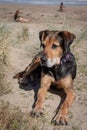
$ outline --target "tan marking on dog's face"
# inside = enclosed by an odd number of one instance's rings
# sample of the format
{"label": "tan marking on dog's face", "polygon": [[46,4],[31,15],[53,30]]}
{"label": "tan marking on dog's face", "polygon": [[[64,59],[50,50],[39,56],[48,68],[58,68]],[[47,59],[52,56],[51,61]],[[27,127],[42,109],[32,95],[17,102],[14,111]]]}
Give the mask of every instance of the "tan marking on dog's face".
{"label": "tan marking on dog's face", "polygon": [[52,32],[45,38],[46,39],[42,41],[43,50],[44,56],[47,60],[45,60],[47,61],[43,64],[48,67],[52,67],[53,65],[58,64],[60,63],[60,59],[63,53],[63,49],[61,47],[57,37],[58,33],[59,32]]}

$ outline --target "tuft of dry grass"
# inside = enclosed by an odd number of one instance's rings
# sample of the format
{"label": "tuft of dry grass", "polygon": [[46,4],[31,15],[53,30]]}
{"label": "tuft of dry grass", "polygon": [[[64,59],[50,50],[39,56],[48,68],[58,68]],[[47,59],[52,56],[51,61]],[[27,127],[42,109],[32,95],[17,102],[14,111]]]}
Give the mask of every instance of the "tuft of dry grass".
{"label": "tuft of dry grass", "polygon": [[5,75],[5,68],[8,64],[8,50],[9,52],[8,45],[6,43],[6,39],[4,38],[8,38],[10,32],[7,30],[9,30],[7,26],[6,25],[2,25],[0,28],[0,95],[2,95],[8,91],[9,90],[6,88],[4,79]]}
{"label": "tuft of dry grass", "polygon": [[45,125],[46,127],[46,121],[44,117],[42,121],[42,119],[36,119],[31,117],[28,113],[24,113],[22,112],[17,108],[8,103],[9,102],[0,101],[0,130],[44,130]]}
{"label": "tuft of dry grass", "polygon": [[80,42],[81,41],[84,39],[85,40],[87,40],[86,34],[87,36],[87,31],[86,27],[83,27],[81,33],[80,31],[80,35],[79,33],[75,41],[75,44],[71,47],[73,47],[73,50]]}
{"label": "tuft of dry grass", "polygon": [[8,67],[10,66],[9,59],[9,47],[15,45],[15,43],[20,44],[22,42],[27,42],[25,41],[29,40],[29,30],[27,26],[22,26],[18,29],[20,30],[16,30],[17,32],[13,31],[13,30],[18,28],[16,27],[15,29],[12,23],[12,25],[7,23],[0,23],[0,69],[1,67],[0,74],[0,95],[2,95],[7,93],[12,89],[8,86],[8,82],[7,84],[6,80],[4,80],[5,74],[7,72],[5,72]]}
{"label": "tuft of dry grass", "polygon": [[17,43],[24,42],[24,41],[28,41],[29,39],[29,29],[26,27],[22,27],[21,33],[18,33],[17,36]]}
{"label": "tuft of dry grass", "polygon": [[24,120],[24,118],[23,114],[19,109],[15,108],[8,107],[10,106],[9,103],[1,101],[0,104],[1,108],[0,109],[0,130],[26,130],[27,126],[26,125],[27,120]]}
{"label": "tuft of dry grass", "polygon": [[22,36],[24,41],[30,40],[29,39],[29,29],[27,27],[23,27],[22,30]]}

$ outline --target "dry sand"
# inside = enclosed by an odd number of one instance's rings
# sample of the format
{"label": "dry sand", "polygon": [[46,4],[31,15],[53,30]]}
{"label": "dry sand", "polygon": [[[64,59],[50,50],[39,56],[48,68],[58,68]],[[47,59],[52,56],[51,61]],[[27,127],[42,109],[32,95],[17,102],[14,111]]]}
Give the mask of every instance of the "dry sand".
{"label": "dry sand", "polygon": [[[6,42],[12,42],[9,46],[9,62],[10,66],[6,69],[5,81],[11,86],[12,90],[7,94],[2,96],[1,98],[3,101],[7,101],[11,104],[17,107],[22,111],[28,114],[31,110],[34,102],[34,88],[31,87],[27,89],[26,87],[23,89],[20,88],[16,80],[13,80],[12,78],[14,74],[24,69],[30,62],[32,58],[39,50],[39,40],[38,35],[39,31],[47,29],[54,30],[66,30],[71,32],[75,34],[76,35],[76,39],[74,43],[72,45],[71,49],[75,56],[77,61],[78,68],[77,72],[77,76],[74,82],[74,87],[76,94],[76,98],[69,110],[69,126],[65,127],[66,126],[54,126],[50,124],[50,122],[55,113],[55,111],[60,101],[60,96],[56,95],[58,94],[54,92],[49,92],[47,93],[47,97],[45,103],[45,117],[46,119],[45,124],[43,130],[86,130],[87,128],[87,6],[65,6],[64,8],[64,12],[58,12],[59,6],[51,6],[25,5],[0,5],[0,28],[2,26],[1,25],[5,25],[10,28],[11,33]],[[29,19],[29,23],[15,23],[13,20],[13,16],[14,12],[18,9],[22,10],[21,11],[21,15],[24,17]],[[20,36],[19,37],[19,41],[20,39],[21,29],[23,29],[24,28],[28,28],[29,30],[29,39],[27,40],[22,40],[21,38],[21,42],[19,42],[15,41],[16,37]]]}

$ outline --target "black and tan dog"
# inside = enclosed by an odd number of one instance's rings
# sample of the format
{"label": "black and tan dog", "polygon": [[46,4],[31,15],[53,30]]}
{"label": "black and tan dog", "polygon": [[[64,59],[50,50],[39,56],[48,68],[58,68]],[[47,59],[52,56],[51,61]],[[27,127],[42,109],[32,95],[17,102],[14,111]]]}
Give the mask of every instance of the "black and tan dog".
{"label": "black and tan dog", "polygon": [[17,22],[25,23],[29,22],[29,19],[23,18],[20,14],[20,10],[17,10],[14,15],[14,21]]}
{"label": "black and tan dog", "polygon": [[66,97],[64,101],[61,105],[59,110],[57,114],[52,121],[53,122],[56,124],[67,124],[67,116],[68,110],[73,101],[75,97],[75,94],[73,88],[73,79],[75,78],[76,74],[76,64],[75,59],[73,55],[70,51],[70,46],[75,38],[75,35],[67,31],[54,31],[44,30],[39,33],[39,37],[41,42],[41,46],[43,47],[43,51],[37,54],[34,58],[32,62],[24,71],[19,73],[14,76],[14,78],[18,78],[20,84],[21,83],[26,83],[26,80],[28,80],[29,76],[35,74],[35,71],[37,71],[36,75],[39,74],[41,74],[41,78],[40,87],[38,92],[37,99],[35,106],[31,113],[34,116],[41,116],[43,113],[43,105],[46,95],[48,89],[50,89],[51,84],[55,84],[55,85],[58,89],[60,88],[64,89],[65,93],[66,93]]}

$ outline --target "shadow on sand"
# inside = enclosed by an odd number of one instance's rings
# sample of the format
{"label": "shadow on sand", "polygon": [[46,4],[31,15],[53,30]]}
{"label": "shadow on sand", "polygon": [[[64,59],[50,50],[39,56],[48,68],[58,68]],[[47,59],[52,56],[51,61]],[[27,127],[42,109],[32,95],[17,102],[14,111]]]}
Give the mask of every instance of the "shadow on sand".
{"label": "shadow on sand", "polygon": [[[34,92],[34,102],[32,106],[33,109],[35,107],[35,103],[37,99],[37,94],[40,87],[40,80],[36,80],[38,81],[35,81],[31,83],[30,83],[27,85],[19,85],[19,88],[25,90],[25,91],[29,91],[33,90]],[[55,94],[59,96],[60,96],[61,100],[57,108],[56,109],[56,114],[59,110],[61,105],[64,101],[66,96],[65,91],[64,93],[63,89],[57,89],[56,86],[54,86],[52,85],[49,91],[50,93]]]}

